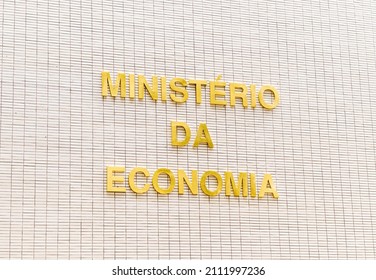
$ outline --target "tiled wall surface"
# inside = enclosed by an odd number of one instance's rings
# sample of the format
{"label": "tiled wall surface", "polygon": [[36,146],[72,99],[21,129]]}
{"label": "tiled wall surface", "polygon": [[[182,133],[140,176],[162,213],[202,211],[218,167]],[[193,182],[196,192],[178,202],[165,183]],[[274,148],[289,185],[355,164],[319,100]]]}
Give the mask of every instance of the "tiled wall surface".
{"label": "tiled wall surface", "polygon": [[[64,1],[17,1],[3,0],[0,7],[0,259],[145,259],[186,258],[199,259],[374,259],[376,255],[376,168],[375,164],[376,110],[372,109],[376,103],[376,1],[352,1],[208,1],[106,1],[102,0]],[[208,86],[204,89],[202,105],[195,104],[193,87],[186,103],[153,101],[148,96],[142,100],[101,98],[101,73],[108,70],[114,78],[118,72],[142,74],[150,80],[152,75],[212,80],[220,74],[224,81],[260,85],[271,84],[280,91],[281,101],[277,108],[268,112],[260,106],[244,109],[239,102],[235,107],[210,106]],[[200,175],[207,170],[256,173],[258,187],[265,173],[272,174],[280,197],[257,199],[220,195],[211,198],[202,193],[178,195],[176,188],[170,195],[159,195],[153,190],[139,196],[129,190],[124,194],[106,193],[105,167],[109,165],[125,166],[128,172],[137,165],[152,171],[166,166],[176,174],[178,169],[198,170]],[[199,123],[206,122],[214,141],[214,149],[188,147],[171,147],[170,121],[186,121],[194,131]]]}

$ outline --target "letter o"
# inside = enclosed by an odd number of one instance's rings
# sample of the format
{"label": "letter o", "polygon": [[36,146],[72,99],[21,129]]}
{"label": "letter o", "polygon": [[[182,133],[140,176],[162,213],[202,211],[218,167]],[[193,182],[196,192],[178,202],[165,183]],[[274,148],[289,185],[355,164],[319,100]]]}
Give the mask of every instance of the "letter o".
{"label": "letter o", "polygon": [[[280,101],[280,97],[278,92],[273,86],[269,85],[265,85],[263,86],[262,86],[259,92],[259,96],[258,94],[259,101],[262,106],[263,107],[270,110],[276,108]],[[273,94],[274,98],[274,100],[272,104],[269,104],[265,102],[264,97],[264,93],[265,91],[269,91]]]}
{"label": "letter o", "polygon": [[[214,171],[206,171],[202,176],[200,182],[201,188],[204,193],[209,196],[215,196],[219,194],[221,192],[222,188],[222,178],[220,174]],[[207,188],[206,183],[206,179],[210,176],[212,176],[216,178],[217,182],[217,186],[216,190],[212,191]]]}
{"label": "letter o", "polygon": [[[171,170],[170,170],[166,168],[162,168],[158,169],[154,172],[152,180],[153,186],[156,191],[161,194],[168,194],[172,192],[175,186],[175,178]],[[166,174],[170,179],[170,184],[168,188],[166,189],[164,189],[160,188],[158,181],[159,175],[163,173]]]}

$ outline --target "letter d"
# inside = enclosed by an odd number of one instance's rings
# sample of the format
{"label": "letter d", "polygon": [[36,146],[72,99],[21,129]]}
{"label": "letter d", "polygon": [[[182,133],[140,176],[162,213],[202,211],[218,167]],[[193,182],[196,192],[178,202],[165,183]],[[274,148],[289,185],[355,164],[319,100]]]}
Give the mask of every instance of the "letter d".
{"label": "letter d", "polygon": [[[171,141],[173,146],[184,146],[188,144],[191,136],[191,132],[189,127],[186,123],[182,122],[171,122]],[[184,140],[178,141],[178,137],[177,133],[178,127],[184,129],[185,136]]]}

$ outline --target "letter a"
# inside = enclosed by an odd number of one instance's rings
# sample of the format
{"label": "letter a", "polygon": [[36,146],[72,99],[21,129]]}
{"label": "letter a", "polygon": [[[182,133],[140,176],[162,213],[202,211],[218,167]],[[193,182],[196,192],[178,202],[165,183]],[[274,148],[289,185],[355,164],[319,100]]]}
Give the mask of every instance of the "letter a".
{"label": "letter a", "polygon": [[213,148],[213,146],[214,146],[211,138],[206,124],[205,123],[201,123],[197,131],[197,133],[195,141],[193,146],[197,148],[199,144],[204,143],[202,144],[207,144],[209,148]]}
{"label": "letter a", "polygon": [[275,187],[271,174],[265,174],[263,180],[260,190],[259,194],[259,198],[263,198],[265,193],[270,193],[272,194],[274,198],[278,199],[279,195]]}

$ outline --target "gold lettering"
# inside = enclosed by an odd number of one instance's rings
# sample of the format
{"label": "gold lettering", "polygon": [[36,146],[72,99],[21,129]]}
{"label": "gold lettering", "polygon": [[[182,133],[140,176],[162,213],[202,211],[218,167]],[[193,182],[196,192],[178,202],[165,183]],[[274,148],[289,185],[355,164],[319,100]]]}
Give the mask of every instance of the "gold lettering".
{"label": "gold lettering", "polygon": [[[209,170],[204,173],[201,178],[200,183],[201,188],[204,193],[209,196],[215,196],[219,194],[221,192],[222,188],[222,178],[219,173]],[[217,186],[215,190],[213,191],[212,191],[207,188],[206,181],[210,175],[216,178],[217,182]]]}
{"label": "gold lettering", "polygon": [[193,146],[197,148],[199,144],[207,144],[209,148],[213,148],[214,146],[209,132],[206,124],[205,123],[201,123],[198,128],[196,138]]}
{"label": "gold lettering", "polygon": [[102,96],[104,96],[104,97],[108,95],[107,89],[109,88],[110,89],[110,93],[112,97],[116,97],[118,93],[120,86],[121,97],[125,99],[126,94],[125,85],[125,73],[118,73],[115,85],[113,85],[111,77],[109,72],[102,71]]}
{"label": "gold lettering", "polygon": [[146,183],[142,188],[137,187],[135,183],[135,178],[138,172],[139,173],[143,173],[144,177],[149,177],[150,174],[146,168],[135,167],[137,168],[132,169],[129,175],[128,181],[130,186],[131,190],[138,194],[140,194],[144,193],[148,191],[150,187],[150,184]]}
{"label": "gold lettering", "polygon": [[[270,85],[264,85],[266,86],[262,86],[259,92],[259,96],[258,96],[260,104],[265,108],[270,110],[276,108],[279,103],[280,99],[278,91],[272,86]],[[274,100],[272,104],[269,104],[265,102],[264,98],[264,94],[267,90],[268,91],[272,93],[274,97]]]}
{"label": "gold lettering", "polygon": [[[174,91],[181,94],[183,96],[177,96],[176,93],[172,93],[170,94],[170,98],[174,101],[178,103],[185,103],[188,98],[188,92],[186,89],[187,83],[185,79],[181,78],[175,78],[170,81],[170,89]],[[182,85],[180,86],[176,85],[178,84]]]}
{"label": "gold lettering", "polygon": [[189,84],[194,85],[195,85],[196,98],[196,102],[197,104],[201,104],[202,100],[202,86],[206,86],[207,82],[204,80],[189,80]]}
{"label": "gold lettering", "polygon": [[263,180],[260,190],[259,194],[259,198],[263,198],[265,193],[270,193],[272,194],[274,198],[278,199],[279,195],[275,187],[271,174],[265,174]]}
{"label": "gold lettering", "polygon": [[[175,186],[175,178],[173,174],[170,169],[165,168],[161,168],[156,170],[153,176],[152,181],[154,189],[160,194],[168,194],[172,192]],[[164,174],[163,173],[167,175],[169,177],[170,183],[167,189],[164,189],[159,186],[159,184],[158,179],[160,174]]]}
{"label": "gold lettering", "polygon": [[158,77],[156,76],[152,76],[152,82],[153,86],[151,88],[150,86],[143,75],[138,75],[138,89],[139,87],[138,98],[143,100],[145,92],[145,88],[154,101],[156,101],[158,98]]}
{"label": "gold lettering", "polygon": [[[173,122],[172,120],[171,125],[171,141],[173,146],[184,146],[188,144],[191,136],[191,132],[189,127],[186,123],[182,122]],[[178,127],[184,129],[185,135],[185,136],[184,140],[178,141],[178,137],[177,132]]]}
{"label": "gold lettering", "polygon": [[114,173],[124,173],[125,171],[125,167],[109,166],[107,168],[107,192],[126,192],[126,190],[124,186],[120,186],[116,187],[115,188],[114,183],[123,183],[124,181],[124,177],[120,176],[115,176]]}
{"label": "gold lettering", "polygon": [[167,101],[166,83],[166,77],[161,77],[161,100],[163,101]]}
{"label": "gold lettering", "polygon": [[[247,94],[247,88],[245,84],[234,83],[230,83],[230,104],[231,106],[235,106],[236,102],[236,98],[241,98],[242,100],[243,107],[246,108],[248,107]],[[240,92],[236,90],[240,89]]]}
{"label": "gold lettering", "polygon": [[247,173],[241,172],[239,174],[238,180],[238,184],[236,185],[232,172],[225,172],[225,194],[228,196],[232,195],[231,194],[231,187],[232,187],[234,195],[234,196],[238,197],[240,193],[240,189],[242,189],[243,197],[247,197],[248,195],[248,190]]}
{"label": "gold lettering", "polygon": [[189,181],[189,179],[184,170],[179,169],[178,172],[178,193],[180,194],[184,194],[184,184],[186,183],[192,194],[197,195],[198,193],[198,174],[197,170],[192,170],[192,181]]}
{"label": "gold lettering", "polygon": [[251,197],[254,198],[255,198],[257,194],[256,189],[256,177],[254,173],[251,173],[250,176],[251,192]]}
{"label": "gold lettering", "polygon": [[221,76],[220,74],[215,81],[212,81],[208,84],[210,84],[210,103],[213,105],[224,105],[224,107],[227,103],[226,100],[221,100],[215,99],[218,97],[216,96],[225,97],[225,93],[226,94],[224,90],[217,90],[217,87],[220,87],[225,88],[226,84],[225,82],[222,82],[218,80],[222,77]]}
{"label": "gold lettering", "polygon": [[129,77],[129,84],[130,98],[133,98],[131,99],[135,98],[135,78],[134,74],[130,74]]}
{"label": "gold lettering", "polygon": [[254,108],[256,107],[256,86],[255,84],[251,84],[250,88],[251,100],[251,107]]}

